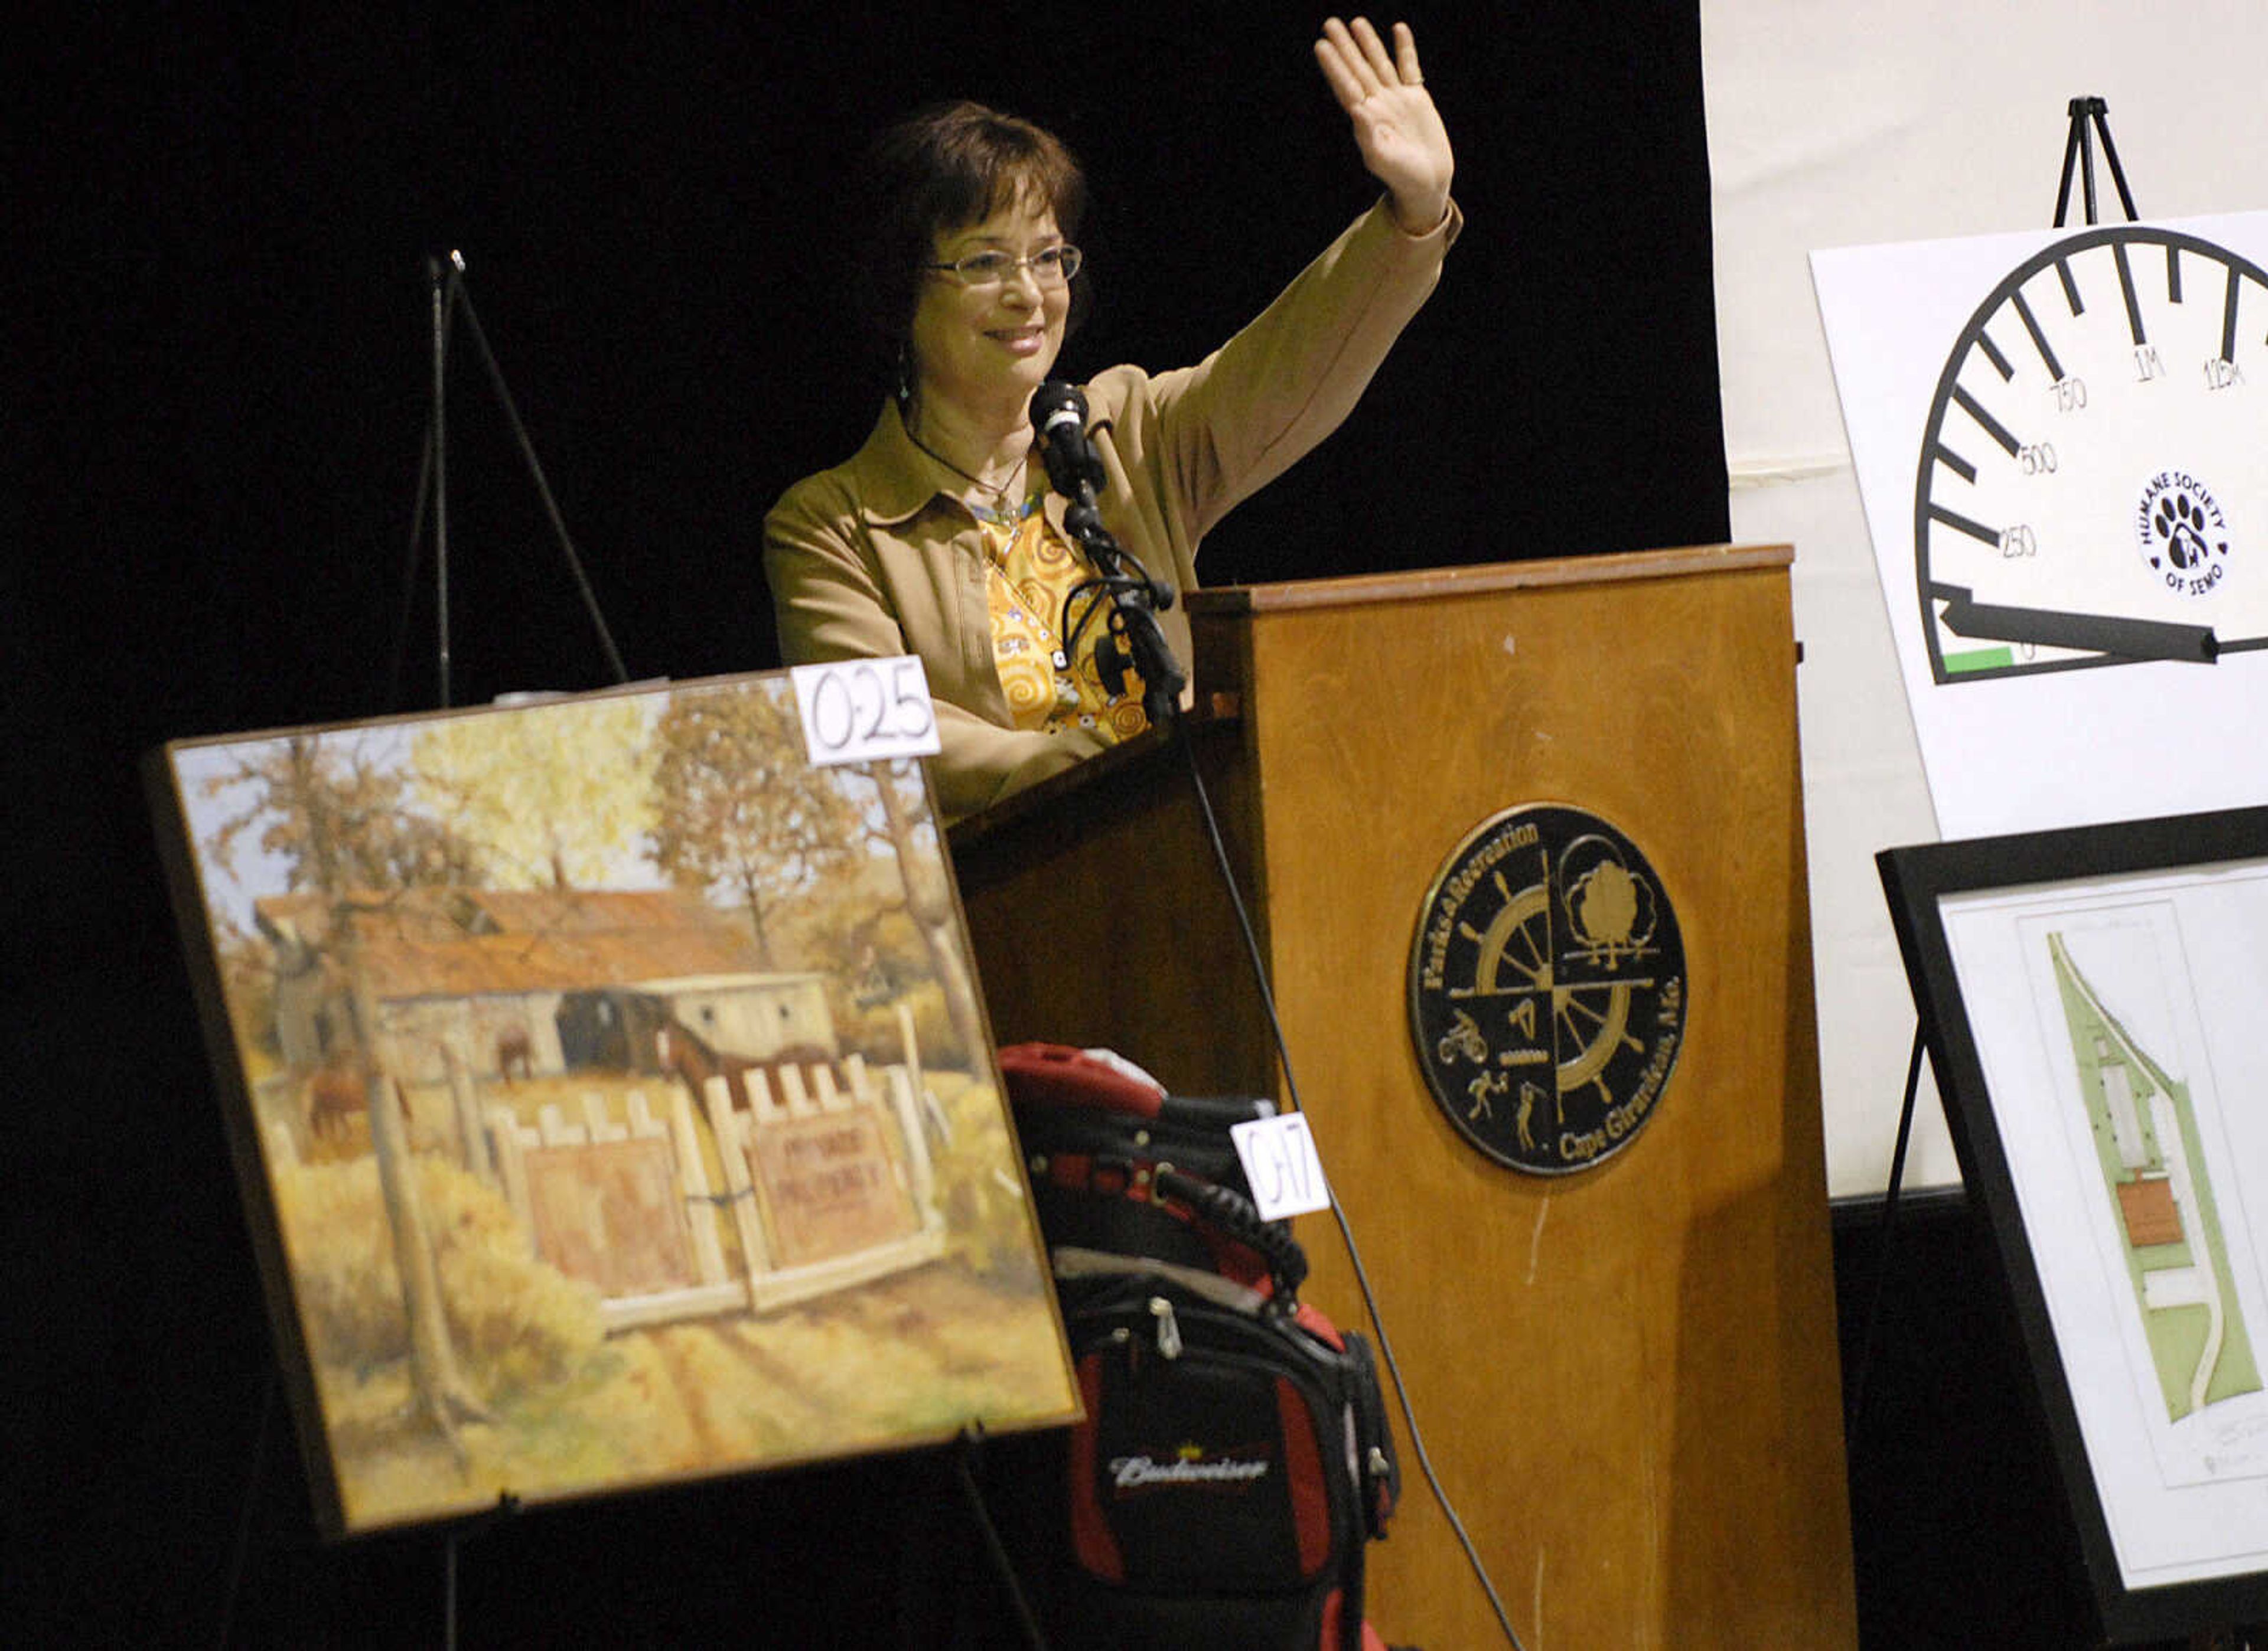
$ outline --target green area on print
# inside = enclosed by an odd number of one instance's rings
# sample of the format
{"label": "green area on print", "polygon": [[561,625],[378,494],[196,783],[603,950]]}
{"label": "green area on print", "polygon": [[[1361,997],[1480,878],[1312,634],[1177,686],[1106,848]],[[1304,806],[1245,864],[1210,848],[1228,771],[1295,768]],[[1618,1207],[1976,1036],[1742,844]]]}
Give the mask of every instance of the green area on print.
{"label": "green area on print", "polygon": [[2014,663],[2013,648],[2001,647],[1955,654],[1942,655],[1945,670],[1949,673],[1961,673],[2011,667]]}

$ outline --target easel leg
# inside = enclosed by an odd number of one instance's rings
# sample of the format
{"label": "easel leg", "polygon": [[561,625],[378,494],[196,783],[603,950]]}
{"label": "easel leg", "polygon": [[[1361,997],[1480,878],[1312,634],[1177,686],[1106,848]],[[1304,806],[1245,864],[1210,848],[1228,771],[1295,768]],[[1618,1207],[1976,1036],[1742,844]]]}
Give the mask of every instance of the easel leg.
{"label": "easel leg", "polygon": [[232,1634],[237,1607],[250,1550],[254,1516],[265,1477],[268,1447],[280,1383],[279,1372],[271,1361],[264,1376],[254,1436],[246,1471],[245,1487],[223,1596],[220,1631],[214,1643],[225,1647]]}

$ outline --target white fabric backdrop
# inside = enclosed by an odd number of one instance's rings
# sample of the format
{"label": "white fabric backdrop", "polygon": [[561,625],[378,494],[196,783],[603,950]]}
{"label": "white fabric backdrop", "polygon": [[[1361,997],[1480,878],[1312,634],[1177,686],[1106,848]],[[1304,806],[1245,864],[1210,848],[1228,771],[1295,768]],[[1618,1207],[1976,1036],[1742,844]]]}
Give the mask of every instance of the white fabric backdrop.
{"label": "white fabric backdrop", "polygon": [[[1715,295],[1733,533],[1737,541],[1793,543],[1795,627],[1806,651],[1799,679],[1830,1192],[1836,1196],[1877,1194],[1885,1187],[1914,1016],[1872,860],[1877,848],[1936,839],[1936,829],[1894,655],[1806,262],[1813,248],[1988,233],[2051,223],[2073,96],[2098,95],[2139,212],[2152,219],[2268,207],[2268,2],[2250,0],[2082,0],[2064,4],[1953,4],[1951,0],[1701,0],[1704,73],[1712,189]],[[1926,1068],[1908,1187],[1955,1183],[1959,1175]],[[2124,219],[2107,164],[2097,150],[2098,218]],[[2084,221],[2076,183],[2067,221]]]}

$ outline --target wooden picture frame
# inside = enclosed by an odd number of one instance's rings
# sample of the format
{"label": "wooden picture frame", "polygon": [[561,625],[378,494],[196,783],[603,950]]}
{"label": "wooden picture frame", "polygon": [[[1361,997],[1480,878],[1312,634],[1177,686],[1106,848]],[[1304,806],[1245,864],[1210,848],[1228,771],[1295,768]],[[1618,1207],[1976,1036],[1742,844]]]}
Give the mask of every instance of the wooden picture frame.
{"label": "wooden picture frame", "polygon": [[2268,1618],[2268,1111],[2256,1103],[2268,1085],[2268,809],[2247,809],[1885,850],[1876,859],[1966,1185],[1987,1221],[2005,1274],[2106,1636],[2118,1643]]}
{"label": "wooden picture frame", "polygon": [[1076,1420],[1077,1392],[926,771],[916,761],[813,766],[785,673],[762,673],[490,708],[170,744],[149,758],[147,778],[320,1526],[342,1537],[475,1512],[943,1442],[971,1425],[1005,1433]]}

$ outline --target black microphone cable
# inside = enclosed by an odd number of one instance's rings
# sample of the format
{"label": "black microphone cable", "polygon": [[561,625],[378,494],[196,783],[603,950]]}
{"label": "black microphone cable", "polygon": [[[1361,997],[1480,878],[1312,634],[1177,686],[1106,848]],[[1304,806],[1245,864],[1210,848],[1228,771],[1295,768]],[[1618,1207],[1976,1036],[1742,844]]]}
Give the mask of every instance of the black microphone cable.
{"label": "black microphone cable", "polygon": [[[1418,1464],[1488,1601],[1508,1644],[1516,1651],[1524,1650],[1485,1565],[1432,1464],[1412,1404],[1350,1223],[1326,1168],[1324,1178],[1332,1213],[1345,1249],[1384,1363],[1391,1377]],[[1278,1018],[1263,956],[1238,884],[1184,719],[1176,715],[1169,737],[1182,752],[1219,870],[1240,928],[1261,1002],[1281,1065],[1286,1093],[1294,1111],[1304,1112],[1286,1038]]]}
{"label": "black microphone cable", "polygon": [[[1072,503],[1065,520],[1094,557],[1100,545],[1114,563],[1066,593],[1058,629],[1065,661],[1071,659],[1076,638],[1108,598],[1109,643],[1123,657],[1120,632],[1130,623],[1119,605],[1122,592],[1152,627],[1156,625],[1152,605],[1164,605],[1171,600],[1143,567],[1101,528],[1094,497],[1103,481],[1103,466],[1085,437],[1086,398],[1076,385],[1051,379],[1035,391],[1030,408],[1032,428],[1053,488]],[[1333,1189],[1329,1204],[1400,1406],[1418,1463],[1513,1651],[1523,1650],[1496,1588],[1432,1464],[1349,1220]],[[1225,890],[1234,912],[1293,1110],[1304,1112],[1285,1035],[1281,1026],[1263,956],[1182,715],[1173,712],[1167,735],[1182,751]],[[1079,593],[1094,591],[1074,629],[1071,623],[1071,605]],[[1158,697],[1162,709],[1173,701],[1145,692],[1145,708]],[[1138,581],[1124,571],[1129,562],[1141,576]],[[1177,696],[1184,675],[1171,686]]]}

